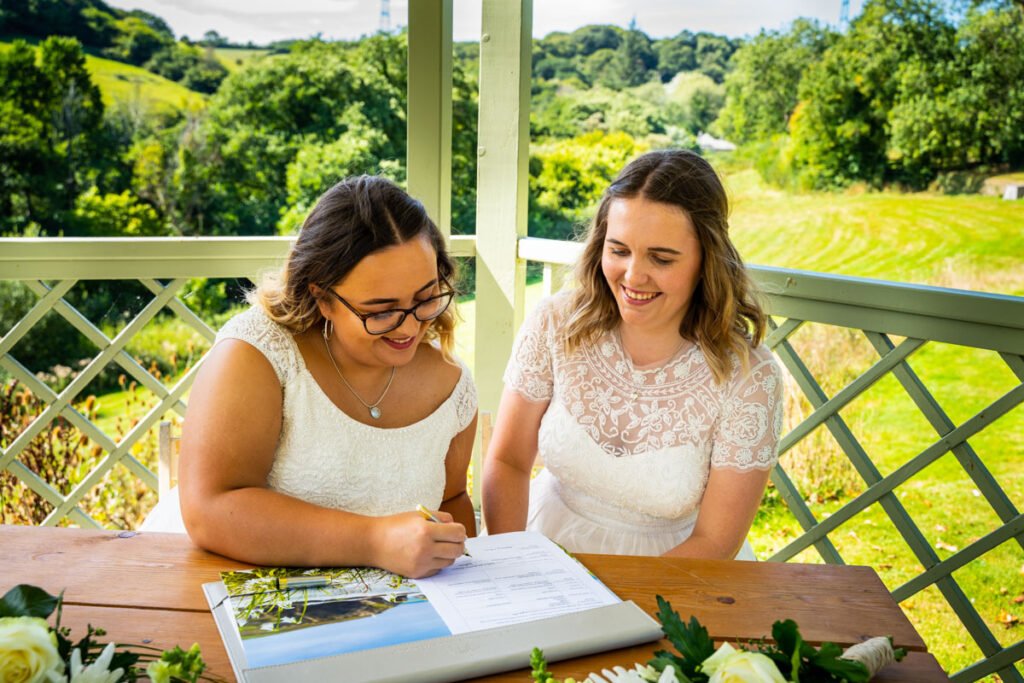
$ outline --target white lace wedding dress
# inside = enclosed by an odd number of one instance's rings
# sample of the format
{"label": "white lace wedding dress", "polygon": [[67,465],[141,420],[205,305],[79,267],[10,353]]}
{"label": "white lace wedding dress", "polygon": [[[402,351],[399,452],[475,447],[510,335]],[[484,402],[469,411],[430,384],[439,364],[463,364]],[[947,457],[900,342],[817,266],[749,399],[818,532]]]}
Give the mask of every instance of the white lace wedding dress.
{"label": "white lace wedding dress", "polygon": [[[215,343],[225,339],[239,339],[253,346],[269,360],[283,388],[283,426],[268,481],[269,488],[318,505],[377,517],[415,509],[418,503],[437,510],[442,501],[445,482],[445,458],[452,438],[470,424],[477,411],[477,393],[469,369],[460,362],[462,374],[450,396],[434,412],[418,422],[405,427],[384,429],[364,424],[349,417],[328,399],[307,369],[292,335],[255,307],[229,320],[219,332]],[[141,530],[185,532],[175,488],[160,501],[141,526]]]}
{"label": "white lace wedding dress", "polygon": [[[782,421],[781,372],[770,351],[763,347],[752,349],[749,374],[736,367],[728,383],[716,385],[701,350],[689,343],[658,367],[636,367],[625,352],[616,330],[566,356],[559,328],[569,302],[569,292],[542,301],[519,332],[504,378],[506,385],[531,402],[550,401],[538,434],[538,451],[546,468],[531,482],[527,529],[540,531],[571,551],[631,555],[659,555],[685,540],[693,529],[711,468],[730,468],[740,471],[771,468],[777,460],[776,445]],[[750,546],[745,544],[737,559],[755,559]]]}

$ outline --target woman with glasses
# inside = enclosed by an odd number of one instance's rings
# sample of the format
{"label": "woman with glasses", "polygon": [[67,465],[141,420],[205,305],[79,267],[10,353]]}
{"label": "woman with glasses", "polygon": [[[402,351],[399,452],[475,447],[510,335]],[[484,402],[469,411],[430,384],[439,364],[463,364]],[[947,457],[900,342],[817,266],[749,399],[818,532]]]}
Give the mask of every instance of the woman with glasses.
{"label": "woman with glasses", "polygon": [[[252,307],[223,326],[195,381],[184,426],[179,471],[180,517],[172,500],[162,501],[143,529],[185,528],[198,546],[254,564],[293,566],[378,566],[413,578],[433,574],[462,555],[467,534],[475,532],[473,509],[466,492],[466,475],[476,428],[476,392],[468,369],[452,355],[455,316],[452,308],[454,267],[442,235],[420,203],[385,178],[363,176],[343,181],[324,194],[306,220],[281,272],[266,279],[250,296]],[[417,504],[436,510],[440,523],[429,522],[416,512]]]}
{"label": "woman with glasses", "polygon": [[[746,538],[774,462],[782,412],[780,370],[771,353],[760,344],[768,321],[754,297],[743,264],[728,235],[728,201],[717,174],[705,160],[689,151],[650,152],[629,163],[604,194],[577,267],[578,288],[544,300],[521,329],[505,374],[505,386],[485,466],[483,496],[488,533],[530,528],[544,533],[572,552],[754,559]],[[546,468],[531,482],[529,474],[539,452]]]}

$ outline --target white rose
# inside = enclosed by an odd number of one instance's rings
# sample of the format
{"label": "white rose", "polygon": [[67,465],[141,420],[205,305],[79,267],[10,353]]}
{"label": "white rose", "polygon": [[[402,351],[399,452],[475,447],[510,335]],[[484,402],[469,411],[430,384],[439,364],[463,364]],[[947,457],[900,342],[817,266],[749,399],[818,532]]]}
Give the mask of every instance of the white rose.
{"label": "white rose", "polygon": [[709,676],[709,683],[786,683],[775,664],[768,656],[759,653],[736,650],[727,643],[723,643],[718,650],[701,664],[701,670]]}
{"label": "white rose", "polygon": [[63,681],[64,664],[57,651],[56,635],[52,632],[44,619],[33,617],[0,617],[0,681],[12,683],[37,683],[50,682],[57,683]]}

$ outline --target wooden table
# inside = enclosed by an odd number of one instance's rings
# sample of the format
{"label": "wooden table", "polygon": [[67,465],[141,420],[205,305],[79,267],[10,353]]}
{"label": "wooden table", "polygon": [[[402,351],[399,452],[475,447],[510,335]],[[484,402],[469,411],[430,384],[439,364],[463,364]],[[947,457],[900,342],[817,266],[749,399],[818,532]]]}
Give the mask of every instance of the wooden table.
{"label": "wooden table", "polygon": [[[904,661],[884,669],[874,681],[944,681],[949,680],[873,570],[866,567],[645,558],[581,554],[578,558],[621,598],[631,600],[653,615],[656,610],[655,595],[663,595],[685,619],[695,614],[716,641],[753,639],[768,635],[774,620],[790,618],[797,622],[805,639],[815,644],[830,640],[845,646],[875,635],[891,635],[896,645],[912,651]],[[220,571],[252,567],[196,548],[184,535],[10,526],[0,526],[0,593],[19,583],[34,584],[53,594],[65,591],[63,624],[71,627],[73,636],[83,634],[87,622],[108,630],[107,640],[132,643],[148,643],[164,649],[199,642],[210,671],[231,681],[232,670],[200,585],[218,579]],[[634,662],[647,662],[655,649],[672,648],[664,641],[551,664],[555,676],[582,679],[590,672],[618,664],[631,667]],[[529,682],[527,669],[480,679],[488,683]]]}

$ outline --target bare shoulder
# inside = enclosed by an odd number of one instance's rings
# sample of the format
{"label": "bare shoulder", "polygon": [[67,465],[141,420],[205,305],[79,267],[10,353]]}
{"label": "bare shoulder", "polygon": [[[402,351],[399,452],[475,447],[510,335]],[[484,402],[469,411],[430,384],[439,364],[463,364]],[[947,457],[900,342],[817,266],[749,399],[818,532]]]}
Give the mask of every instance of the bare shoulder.
{"label": "bare shoulder", "polygon": [[247,396],[251,399],[263,397],[279,397],[282,390],[280,382],[270,361],[258,350],[247,342],[235,339],[225,339],[217,343],[205,359],[196,379],[195,391],[224,398],[232,395]]}
{"label": "bare shoulder", "polygon": [[413,370],[418,379],[442,390],[446,395],[451,393],[462,377],[464,366],[458,360],[445,358],[440,349],[431,343],[422,343],[418,349],[415,360],[411,365],[410,370]]}

